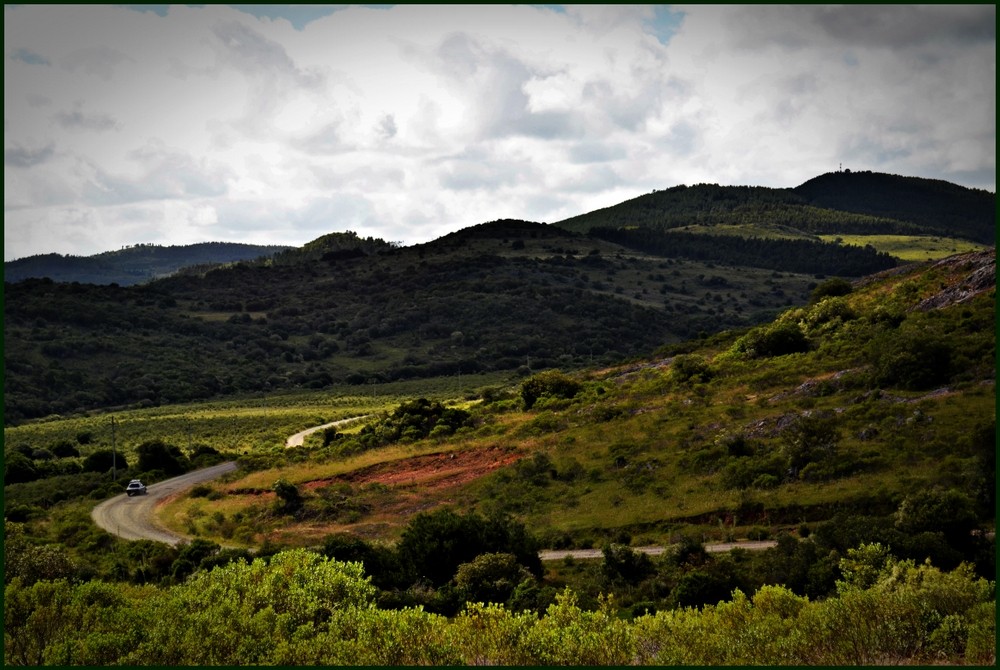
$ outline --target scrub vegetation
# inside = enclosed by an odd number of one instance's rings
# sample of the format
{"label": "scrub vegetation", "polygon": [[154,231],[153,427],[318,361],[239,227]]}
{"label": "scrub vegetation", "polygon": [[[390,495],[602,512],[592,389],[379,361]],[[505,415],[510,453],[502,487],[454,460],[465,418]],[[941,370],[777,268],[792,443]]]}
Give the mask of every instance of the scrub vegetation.
{"label": "scrub vegetation", "polygon": [[[131,290],[27,282],[12,286],[50,296],[76,315],[24,316],[39,306],[7,305],[17,350],[52,374],[21,370],[11,383],[18,391],[5,432],[5,663],[9,665],[479,664],[822,665],[826,664],[995,664],[995,252],[987,250],[888,269],[867,277],[799,275],[747,267],[731,272],[609,247],[607,242],[521,222],[495,222],[416,248],[431,269],[460,283],[424,284],[430,297],[440,288],[504,283],[529,301],[505,351],[496,303],[478,305],[470,293],[455,313],[445,301],[394,305],[404,324],[365,327],[368,340],[347,342],[361,321],[341,327],[279,304],[212,322],[210,292],[221,301],[249,285],[269,292],[276,277],[317,264],[315,293],[289,301],[297,309],[331,295],[344,267],[379,296],[404,301],[401,251],[370,242],[351,248],[342,236],[279,255],[268,262]],[[69,299],[89,300],[101,290],[100,305],[161,312],[162,322],[189,320],[217,339],[214,364],[174,351],[179,369],[128,366],[134,352],[110,338],[102,352],[75,353],[86,338],[67,324],[89,313]],[[730,326],[723,317],[691,337],[664,337],[649,292],[605,283],[610,267],[637,282],[651,270],[642,263],[665,263],[660,272],[711,292],[744,280],[778,298],[753,318]],[[173,474],[232,460],[238,470],[178,494],[157,510],[158,522],[189,539],[177,545],[121,540],[91,523],[90,510],[136,477],[151,485]],[[45,391],[78,374],[87,381],[99,366],[153,393],[141,401],[79,403],[73,383],[50,397]],[[568,267],[587,272],[586,305],[616,305],[583,327],[554,277]],[[273,362],[316,336],[329,358]],[[300,448],[284,446],[291,433],[354,416],[359,420],[317,431]],[[171,402],[176,384],[203,384],[207,402]],[[565,330],[566,353],[540,353],[549,333]],[[480,267],[467,263],[499,243],[510,252]],[[543,559],[546,550],[586,550],[596,557]],[[528,268],[553,270],[546,289],[536,275],[514,282]],[[331,376],[315,386],[293,376],[322,369]],[[623,333],[648,318],[649,329],[626,346]],[[779,279],[798,282],[795,297],[773,293]],[[267,389],[235,381],[261,374],[269,380]],[[607,348],[589,351],[588,334],[608,338]],[[624,312],[643,318],[604,331]],[[129,327],[160,338],[152,322]],[[431,315],[449,328],[421,330]],[[504,364],[466,366],[477,356]],[[74,411],[30,419],[57,406]],[[265,339],[238,339],[260,327]],[[9,370],[23,363],[7,351]]]}

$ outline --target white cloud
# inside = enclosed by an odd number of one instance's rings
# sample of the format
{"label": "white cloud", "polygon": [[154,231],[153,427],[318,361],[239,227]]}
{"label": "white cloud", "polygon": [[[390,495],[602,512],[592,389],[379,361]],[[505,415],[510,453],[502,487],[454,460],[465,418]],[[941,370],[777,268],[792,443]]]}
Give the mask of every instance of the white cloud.
{"label": "white cloud", "polygon": [[138,242],[182,243],[216,238],[300,245],[330,231],[346,229],[408,243],[425,241],[461,227],[502,217],[554,221],[675,184],[703,182],[793,186],[838,165],[954,180],[973,186],[995,189],[995,6],[566,6],[560,9],[493,5],[363,7],[173,6],[161,11],[136,11],[120,6],[5,6],[5,258],[57,250],[87,254]]}

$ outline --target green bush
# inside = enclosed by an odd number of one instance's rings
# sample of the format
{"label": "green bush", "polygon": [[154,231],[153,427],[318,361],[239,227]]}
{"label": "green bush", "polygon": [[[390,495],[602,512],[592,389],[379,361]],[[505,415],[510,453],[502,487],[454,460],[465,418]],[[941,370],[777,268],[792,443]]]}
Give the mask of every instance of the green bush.
{"label": "green bush", "polygon": [[772,488],[780,484],[783,477],[786,466],[783,460],[775,454],[771,456],[745,456],[731,459],[722,469],[720,473],[720,482],[723,487],[729,489],[764,488]]}
{"label": "green bush", "polygon": [[779,321],[771,325],[755,328],[740,338],[734,343],[732,351],[738,356],[748,358],[766,358],[804,352],[809,350],[809,342],[799,326],[795,323]]}
{"label": "green bush", "polygon": [[786,459],[793,476],[802,477],[806,467],[815,464],[823,465],[835,461],[837,457],[840,437],[837,419],[832,413],[813,413],[799,416],[781,434],[781,453]]}
{"label": "green bush", "polygon": [[810,294],[809,304],[813,305],[819,303],[826,298],[831,297],[846,296],[853,292],[853,286],[849,280],[835,277],[827,280],[821,283],[814,288]]}
{"label": "green bush", "polygon": [[[201,569],[179,584],[159,587],[92,581],[10,579],[4,590],[4,665],[182,666],[197,665],[616,665],[777,665],[995,664],[995,584],[978,577],[968,564],[946,573],[929,564],[897,560],[881,548],[859,546],[844,561],[845,579],[829,597],[811,601],[784,586],[763,585],[749,598],[741,587],[722,592],[724,578],[702,569],[687,572],[675,590],[678,599],[693,604],[623,619],[613,598],[600,597],[588,608],[570,588],[557,595],[541,616],[495,604],[469,603],[451,620],[415,606],[388,610],[375,607],[376,589],[364,575],[361,563],[332,560],[305,550],[282,551],[265,558],[231,554],[210,570]],[[487,585],[517,579],[517,562],[495,554],[463,566],[463,583]],[[186,562],[206,566],[206,556],[222,557],[215,545],[183,547]],[[516,588],[526,593],[535,586],[526,578]],[[172,549],[157,556],[140,551],[151,561],[161,561]]]}
{"label": "green bush", "polygon": [[882,334],[871,341],[868,348],[868,357],[872,365],[872,383],[880,386],[916,390],[927,390],[949,382],[952,370],[952,345],[946,340],[930,333],[908,330],[900,330],[895,332]]}
{"label": "green bush", "polygon": [[546,371],[537,374],[521,383],[521,395],[525,409],[531,409],[539,399],[545,396],[550,396],[556,398],[573,399],[583,386],[579,382],[557,371]]}
{"label": "green bush", "polygon": [[671,377],[679,383],[704,383],[710,380],[714,376],[715,372],[709,365],[706,359],[702,356],[694,354],[682,354],[675,357],[671,367]]}
{"label": "green bush", "polygon": [[177,446],[167,444],[161,439],[146,441],[137,447],[138,463],[138,469],[142,472],[161,471],[167,475],[172,476],[181,474],[189,470],[191,466],[190,462]]}
{"label": "green bush", "polygon": [[538,577],[542,574],[538,542],[520,523],[509,518],[498,516],[486,518],[474,513],[460,515],[447,508],[436,512],[421,514],[413,518],[404,530],[397,546],[398,555],[403,569],[409,571],[411,581],[425,580],[433,586],[442,586],[452,580],[460,564],[472,562],[481,553],[510,553],[516,556],[518,562]]}
{"label": "green bush", "polygon": [[634,585],[653,574],[656,570],[652,560],[647,554],[636,551],[625,545],[612,543],[605,546],[603,552],[602,574],[611,582],[621,582]]}
{"label": "green bush", "polygon": [[282,479],[278,479],[274,484],[272,488],[277,496],[276,508],[279,513],[293,515],[302,509],[304,502],[298,488],[294,485]]}
{"label": "green bush", "polygon": [[811,334],[815,335],[819,328],[826,324],[835,324],[844,323],[856,319],[858,315],[850,306],[845,298],[827,298],[809,310],[804,320]]}
{"label": "green bush", "polygon": [[517,562],[517,557],[509,553],[497,553],[490,552],[481,554],[470,562],[459,565],[454,578],[455,584],[466,602],[505,603],[510,600],[515,590],[523,581],[531,579],[531,573],[523,566]]}
{"label": "green bush", "polygon": [[4,460],[4,485],[12,484],[30,482],[38,478],[38,473],[34,463],[31,459],[17,452],[8,452]]}
{"label": "green bush", "polygon": [[[452,434],[460,428],[471,425],[471,415],[464,410],[446,407],[440,402],[420,398],[401,404],[382,420],[363,427],[354,441],[362,450],[374,448],[402,440],[415,441],[433,435],[440,438]],[[324,447],[340,438],[334,432],[324,437]],[[343,451],[357,451],[345,443]]]}
{"label": "green bush", "polygon": [[89,455],[84,459],[83,466],[84,472],[95,472],[102,473],[110,471],[114,468],[118,470],[123,471],[129,467],[125,457],[121,454],[108,449],[102,449],[94,452]]}

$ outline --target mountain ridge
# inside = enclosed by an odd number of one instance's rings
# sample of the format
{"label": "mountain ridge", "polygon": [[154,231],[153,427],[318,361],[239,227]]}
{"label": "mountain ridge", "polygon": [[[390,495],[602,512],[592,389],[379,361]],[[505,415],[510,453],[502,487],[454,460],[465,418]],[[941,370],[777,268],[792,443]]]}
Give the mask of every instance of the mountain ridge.
{"label": "mountain ridge", "polygon": [[88,256],[65,255],[56,253],[34,255],[4,262],[4,280],[10,282],[33,278],[49,278],[56,281],[102,284],[115,283],[124,286],[146,282],[175,273],[187,267],[198,266],[203,270],[209,267],[267,256],[292,248],[284,245],[259,245],[225,242],[206,242],[187,245],[173,245],[167,246],[151,244],[133,245]]}
{"label": "mountain ridge", "polygon": [[[583,233],[557,225],[513,219],[501,219],[471,226],[424,244],[406,247],[350,232],[332,233],[268,257],[185,270],[138,286],[95,285],[34,279],[5,284],[5,420],[13,423],[52,414],[127,405],[156,405],[240,394],[466,374],[611,364],[664,346],[768,321],[781,310],[805,301],[818,282],[829,276],[857,277],[896,266],[898,261],[869,247],[850,247],[809,237],[791,240],[702,235],[639,225],[598,228]],[[652,199],[679,197],[704,222],[736,212],[749,202],[754,216],[782,218],[786,203],[803,197],[763,187],[678,187]],[[861,224],[888,220],[860,214],[816,210]],[[625,202],[618,212],[634,211],[635,200]],[[920,223],[895,222],[922,231]]]}
{"label": "mountain ridge", "polygon": [[557,226],[584,233],[594,228],[646,227],[662,232],[690,225],[744,224],[763,221],[788,225],[807,234],[825,233],[947,235],[991,245],[995,243],[995,194],[942,181],[881,173],[844,171],[820,175],[794,188],[776,188],[753,186],[721,186],[717,184],[681,185],[647,194],[604,208],[552,223]]}
{"label": "mountain ridge", "polygon": [[[757,224],[791,235],[815,240],[819,234],[884,234],[955,237],[989,245],[995,244],[995,193],[938,180],[864,171],[846,170],[819,175],[793,188],[707,184],[680,185],[639,196],[620,203],[549,224],[510,219],[472,225],[415,247],[430,249],[472,235],[479,238],[495,233],[508,236],[528,226],[548,225],[558,229],[589,235],[594,229],[621,229],[646,228],[663,233],[693,226],[707,226],[708,235],[718,226],[733,225],[744,228],[743,237],[757,237]],[[88,256],[44,254],[4,262],[5,281],[47,277],[56,281],[129,285],[150,281],[195,265],[194,272],[205,272],[213,265],[253,260],[266,255],[281,265],[324,256],[329,260],[387,251],[402,246],[348,231],[329,233],[299,247],[215,242],[176,246],[138,245]],[[157,255],[177,257],[171,260],[150,258]]]}

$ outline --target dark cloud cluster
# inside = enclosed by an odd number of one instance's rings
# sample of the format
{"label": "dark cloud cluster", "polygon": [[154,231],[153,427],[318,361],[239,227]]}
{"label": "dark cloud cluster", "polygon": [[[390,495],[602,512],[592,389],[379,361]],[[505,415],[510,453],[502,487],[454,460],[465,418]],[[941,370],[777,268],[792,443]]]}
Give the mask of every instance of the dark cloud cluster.
{"label": "dark cloud cluster", "polygon": [[39,148],[29,148],[18,145],[16,145],[4,151],[4,164],[11,167],[24,168],[32,167],[44,163],[54,156],[55,152],[54,146],[52,143]]}

